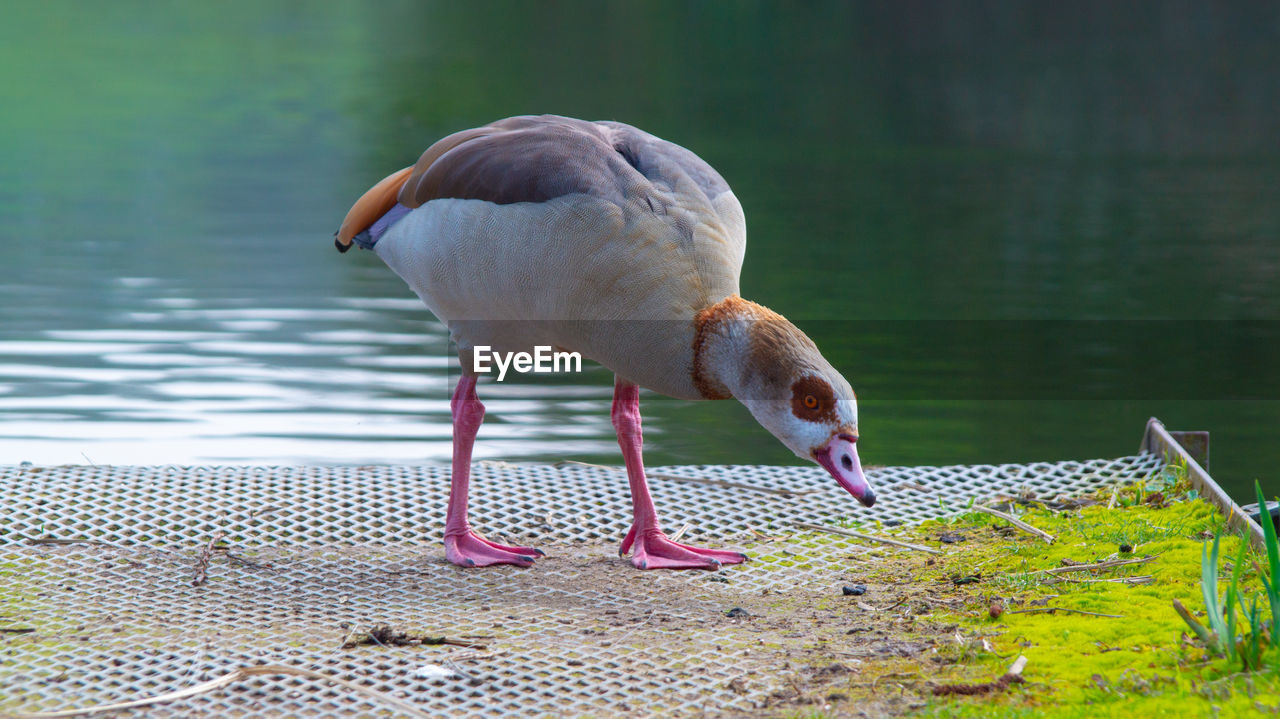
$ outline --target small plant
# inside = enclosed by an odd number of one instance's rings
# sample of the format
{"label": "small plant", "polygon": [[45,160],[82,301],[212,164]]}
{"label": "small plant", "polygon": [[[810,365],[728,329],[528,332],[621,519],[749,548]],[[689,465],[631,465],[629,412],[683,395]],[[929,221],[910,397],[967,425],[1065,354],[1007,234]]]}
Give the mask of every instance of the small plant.
{"label": "small plant", "polygon": [[[1215,534],[1212,546],[1202,548],[1202,592],[1208,626],[1201,622],[1177,600],[1173,600],[1173,607],[1197,637],[1210,651],[1231,661],[1239,660],[1246,672],[1261,669],[1267,659],[1279,671],[1280,659],[1267,654],[1280,633],[1280,547],[1272,521],[1263,521],[1264,542],[1268,560],[1267,571],[1253,562],[1267,598],[1267,606],[1260,607],[1256,593],[1248,598],[1247,608],[1239,585],[1248,545],[1242,542],[1224,592],[1220,594],[1218,565],[1220,534]],[[1267,506],[1259,484],[1255,480],[1255,491],[1261,508]],[[1268,608],[1271,614],[1269,622],[1262,616]]]}
{"label": "small plant", "polygon": [[1261,513],[1260,518],[1263,531],[1268,562],[1267,572],[1258,567],[1258,574],[1263,584],[1271,613],[1270,637],[1274,640],[1280,637],[1280,542],[1278,542],[1274,524],[1267,509],[1267,503],[1258,482],[1255,480],[1255,491]]}

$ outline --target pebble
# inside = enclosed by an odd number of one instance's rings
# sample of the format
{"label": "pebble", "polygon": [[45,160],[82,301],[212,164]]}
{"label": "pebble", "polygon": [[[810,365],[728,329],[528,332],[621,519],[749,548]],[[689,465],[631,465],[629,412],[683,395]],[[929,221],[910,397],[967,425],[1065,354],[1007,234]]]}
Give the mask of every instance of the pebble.
{"label": "pebble", "polygon": [[750,613],[739,607],[735,607],[726,612],[726,617],[732,618],[751,617]]}
{"label": "pebble", "polygon": [[867,590],[866,586],[861,584],[854,585],[845,585],[842,589],[842,594],[845,596],[861,596],[865,594]]}
{"label": "pebble", "polygon": [[1133,552],[1133,547],[1128,544],[1121,544],[1118,549],[1120,553],[1125,554],[1129,554]]}

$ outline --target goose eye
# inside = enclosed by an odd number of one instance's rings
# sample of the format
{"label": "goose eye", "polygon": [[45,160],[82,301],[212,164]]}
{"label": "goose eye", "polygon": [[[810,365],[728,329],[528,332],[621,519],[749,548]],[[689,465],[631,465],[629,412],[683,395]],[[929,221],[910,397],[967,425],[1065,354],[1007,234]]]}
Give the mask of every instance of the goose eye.
{"label": "goose eye", "polygon": [[791,411],[797,418],[808,422],[831,423],[837,422],[836,403],[833,390],[825,380],[808,375],[793,383],[791,390]]}

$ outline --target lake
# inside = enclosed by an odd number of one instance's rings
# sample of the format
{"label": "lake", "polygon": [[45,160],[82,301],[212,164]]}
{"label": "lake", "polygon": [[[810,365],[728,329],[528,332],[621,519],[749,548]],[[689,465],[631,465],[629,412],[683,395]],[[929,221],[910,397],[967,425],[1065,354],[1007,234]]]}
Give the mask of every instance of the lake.
{"label": "lake", "polygon": [[[361,192],[446,134],[510,115],[545,112],[627,122],[694,150],[719,170],[742,201],[749,225],[743,294],[786,315],[808,332],[859,392],[863,459],[868,464],[998,463],[1124,455],[1136,449],[1146,417],[1213,433],[1211,473],[1240,500],[1257,477],[1274,493],[1280,457],[1280,83],[1280,9],[1271,4],[815,3],[231,3],[170,5],[66,2],[13,4],[0,33],[0,215],[6,249],[0,292],[0,462],[51,464],[447,462],[450,355],[445,331],[372,252],[336,254],[330,237]],[[611,374],[593,366],[580,375],[480,386],[489,413],[476,450],[477,459],[620,461],[608,416]],[[797,463],[737,402],[690,402],[645,396],[647,463]]]}

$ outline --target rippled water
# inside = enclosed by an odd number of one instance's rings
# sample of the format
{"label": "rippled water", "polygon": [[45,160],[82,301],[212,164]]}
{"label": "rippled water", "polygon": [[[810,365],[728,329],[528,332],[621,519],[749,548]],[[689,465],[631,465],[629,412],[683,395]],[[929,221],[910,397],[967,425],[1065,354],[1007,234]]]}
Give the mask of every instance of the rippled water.
{"label": "rippled water", "polygon": [[[200,302],[189,298],[155,296],[159,281],[132,278],[119,282],[116,327],[41,330],[30,339],[0,340],[0,411],[4,412],[0,450],[6,458],[44,463],[90,461],[95,463],[210,462],[407,462],[450,457],[448,345],[442,327],[431,321],[415,297],[327,298],[313,306],[263,305],[247,300]],[[531,389],[514,383],[487,401],[495,429],[480,456],[521,457],[605,452],[612,446],[612,429],[607,422],[609,387],[558,386],[554,403],[542,397],[521,397]]]}
{"label": "rippled water", "polygon": [[[1109,5],[1085,18],[1013,2],[927,12],[912,5],[611,4],[603,15],[558,5],[344,3],[301,10],[248,2],[158,9],[148,4],[47,3],[12,7],[0,32],[0,231],[6,248],[0,292],[0,461],[50,463],[296,463],[445,461],[449,454],[449,353],[443,329],[371,253],[335,254],[329,236],[356,195],[448,132],[512,114],[543,111],[631,122],[692,148],[723,172],[744,204],[750,230],[743,293],[794,318],[852,380],[862,400],[865,462],[918,464],[1070,458],[1132,452],[1147,416],[1214,433],[1214,473],[1239,495],[1255,476],[1271,482],[1279,462],[1274,332],[1259,324],[1189,334],[1180,320],[1280,319],[1280,106],[1275,7],[1137,10]],[[611,377],[597,367],[579,376],[481,387],[489,412],[476,456],[506,459],[618,459],[608,412]],[[648,399],[644,406],[651,463],[795,462],[738,404]],[[1104,335],[1068,347],[1048,324],[1017,340],[920,321],[1053,320],[1167,320],[1140,352]],[[1204,377],[1235,378],[1258,393],[1204,389]]]}

